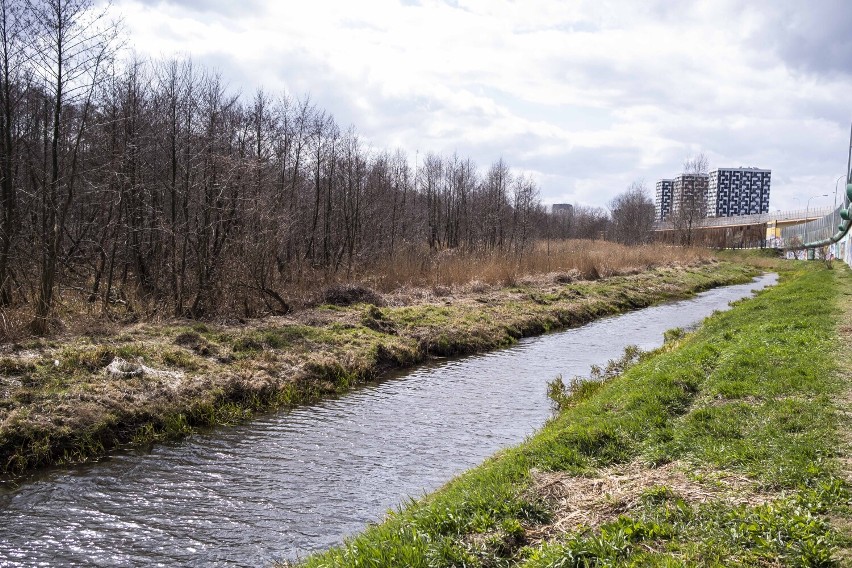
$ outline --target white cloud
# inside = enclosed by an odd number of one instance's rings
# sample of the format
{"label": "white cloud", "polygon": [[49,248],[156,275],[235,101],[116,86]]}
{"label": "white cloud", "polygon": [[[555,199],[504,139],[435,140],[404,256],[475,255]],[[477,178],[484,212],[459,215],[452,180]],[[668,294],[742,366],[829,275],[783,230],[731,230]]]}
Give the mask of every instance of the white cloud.
{"label": "white cloud", "polygon": [[[814,1],[812,8],[799,3],[770,1],[744,6],[735,1],[691,2],[456,0],[346,2],[327,0],[303,2],[253,0],[249,3],[122,0],[115,7],[124,14],[136,50],[153,56],[190,53],[201,62],[218,66],[232,85],[247,93],[259,86],[301,94],[306,92],[345,126],[353,122],[372,147],[399,146],[410,152],[457,151],[484,166],[501,155],[518,170],[532,172],[540,182],[544,200],[603,205],[635,179],[644,178],[651,186],[658,177],[672,177],[689,154],[706,150],[714,166],[754,165],[773,169],[772,207],[793,207],[811,195],[826,193],[844,167],[852,65],[841,65],[850,42],[838,40],[850,21],[849,9],[833,0]],[[835,36],[813,37],[815,21],[834,7],[843,12],[830,27]],[[819,65],[820,42],[832,42],[831,60]],[[796,51],[796,38],[810,32],[804,51]],[[777,38],[765,28],[783,24]]]}

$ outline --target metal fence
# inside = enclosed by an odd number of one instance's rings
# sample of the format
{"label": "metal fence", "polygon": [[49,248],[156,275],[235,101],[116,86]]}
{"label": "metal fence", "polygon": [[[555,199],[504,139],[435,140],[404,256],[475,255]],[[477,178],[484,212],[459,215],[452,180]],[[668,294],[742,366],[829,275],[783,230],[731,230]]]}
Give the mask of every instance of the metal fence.
{"label": "metal fence", "polygon": [[750,215],[709,218],[702,220],[701,227],[720,227],[741,225],[760,224],[772,221],[787,221],[811,218],[825,215],[833,211],[833,207],[830,206],[826,207],[782,211]]}
{"label": "metal fence", "polygon": [[841,207],[829,208],[828,213],[816,220],[801,224],[782,228],[780,235],[784,246],[790,247],[799,244],[814,242],[829,238],[838,231],[837,227],[841,220],[839,213]]}
{"label": "metal fence", "polygon": [[[804,209],[772,212],[759,214],[738,216],[705,218],[698,220],[695,227],[706,228],[740,226],[761,224],[774,221],[787,221],[826,216],[836,211],[832,205],[824,207],[815,207]],[[654,223],[654,229],[663,230],[672,228],[672,223],[668,221],[659,221]]]}

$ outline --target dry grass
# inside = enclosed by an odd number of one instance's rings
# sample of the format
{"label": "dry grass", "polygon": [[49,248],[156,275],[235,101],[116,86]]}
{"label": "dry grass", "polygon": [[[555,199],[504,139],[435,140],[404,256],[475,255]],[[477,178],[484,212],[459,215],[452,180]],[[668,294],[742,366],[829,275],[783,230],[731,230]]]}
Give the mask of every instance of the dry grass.
{"label": "dry grass", "polygon": [[[57,293],[53,319],[49,323],[50,336],[78,336],[101,337],[113,334],[126,324],[138,321],[143,318],[129,305],[113,306],[109,311],[105,311],[101,303],[89,303],[75,290]],[[33,303],[5,307],[0,307],[0,344],[22,341],[32,337],[31,326],[34,310]],[[155,311],[148,319],[152,319],[157,316]]]}
{"label": "dry grass", "polygon": [[414,250],[397,255],[379,266],[372,275],[363,275],[364,281],[385,292],[392,291],[404,286],[427,287],[478,285],[513,285],[525,277],[548,274],[567,275],[569,280],[578,279],[594,280],[598,278],[622,274],[633,274],[656,266],[694,263],[712,259],[712,253],[707,249],[671,247],[659,244],[629,247],[606,241],[564,240],[539,242],[521,254],[511,254],[499,251],[485,252],[470,252],[458,249],[433,252]]}
{"label": "dry grass", "polygon": [[758,492],[756,483],[745,476],[730,472],[689,470],[688,465],[678,462],[672,462],[656,468],[649,467],[640,461],[602,469],[595,477],[577,477],[565,472],[553,472],[531,471],[532,481],[529,498],[543,501],[553,513],[553,521],[547,524],[530,527],[525,534],[533,545],[584,528],[595,528],[635,509],[649,490],[664,488],[692,504],[706,503],[721,498],[731,504],[759,505],[769,501],[771,497]]}

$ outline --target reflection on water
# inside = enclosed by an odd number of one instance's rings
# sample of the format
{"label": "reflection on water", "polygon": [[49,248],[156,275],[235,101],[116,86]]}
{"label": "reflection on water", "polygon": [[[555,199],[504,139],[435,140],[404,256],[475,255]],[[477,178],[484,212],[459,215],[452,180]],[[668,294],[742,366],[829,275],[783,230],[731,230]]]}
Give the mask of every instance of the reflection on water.
{"label": "reflection on water", "polygon": [[587,374],[589,367],[618,356],[629,343],[648,349],[660,346],[665,329],[693,326],[712,312],[777,280],[775,275],[766,275],[749,284],[716,289],[686,300],[600,320],[583,327],[526,340],[509,349],[423,367],[398,378],[371,384],[335,400],[264,417],[238,427],[216,429],[177,443],[159,446],[151,453],[119,455],[101,463],[54,471],[17,489],[0,493],[0,565],[207,565],[256,566],[330,547],[374,521],[409,496],[419,497],[503,447],[518,443],[544,423],[550,412],[545,383],[559,374],[568,377]]}

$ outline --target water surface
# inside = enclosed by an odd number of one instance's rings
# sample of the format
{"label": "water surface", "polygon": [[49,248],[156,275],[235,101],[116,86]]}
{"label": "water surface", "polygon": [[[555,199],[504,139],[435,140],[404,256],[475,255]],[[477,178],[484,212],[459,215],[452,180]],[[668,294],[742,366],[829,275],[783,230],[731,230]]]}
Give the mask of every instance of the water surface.
{"label": "water surface", "polygon": [[748,284],[715,289],[685,300],[599,320],[582,327],[525,340],[508,349],[422,367],[397,378],[369,384],[337,399],[263,417],[237,427],[214,429],[142,454],[123,454],[95,464],[49,472],[15,489],[0,489],[0,566],[66,565],[125,566],[223,565],[256,566],[298,557],[336,545],[408,498],[429,492],[500,449],[518,443],[543,424],[551,412],[545,384],[559,374],[567,378],[588,373],[589,367],[619,356],[628,344],[650,349],[660,346],[665,329],[694,326],[713,312],[776,281],[776,275],[765,275]]}

